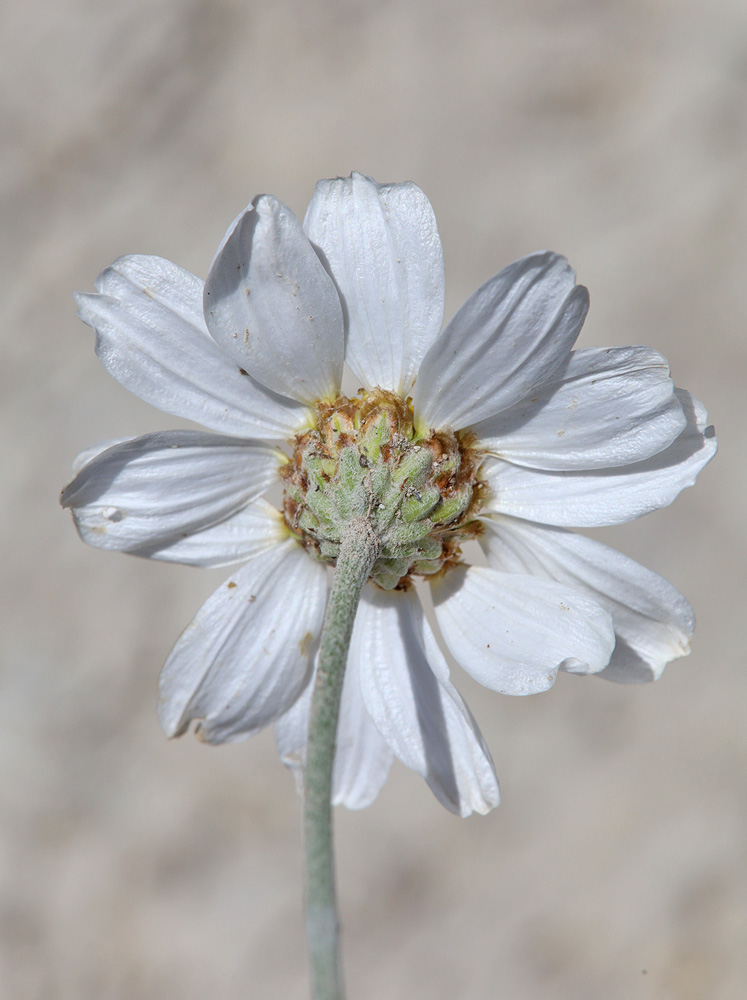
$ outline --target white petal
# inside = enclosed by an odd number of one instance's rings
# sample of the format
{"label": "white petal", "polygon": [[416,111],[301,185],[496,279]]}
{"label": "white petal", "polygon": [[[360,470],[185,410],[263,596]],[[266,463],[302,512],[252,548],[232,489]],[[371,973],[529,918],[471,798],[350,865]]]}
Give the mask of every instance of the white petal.
{"label": "white petal", "polygon": [[485,686],[504,694],[525,695],[541,692],[553,686],[560,666],[575,672],[592,673],[602,670],[608,664],[615,642],[611,616],[596,603],[567,586],[530,576],[503,572],[481,567],[456,567],[431,584],[437,620],[447,646],[459,664]]}
{"label": "white petal", "polygon": [[192,720],[200,720],[199,737],[208,743],[222,743],[248,736],[281,716],[293,704],[308,681],[316,645],[320,636],[327,592],[325,567],[310,558],[295,541],[290,539],[249,562],[211,596],[176,643],[159,678],[159,718],[167,736],[181,735]]}
{"label": "white petal", "polygon": [[580,527],[602,526],[623,523],[670,504],[683,489],[694,484],[696,476],[716,452],[717,444],[713,429],[707,425],[707,414],[701,403],[684,390],[676,390],[687,420],[686,429],[668,448],[651,458],[626,467],[586,472],[543,472],[515,465],[496,459],[487,459],[480,468],[492,492],[485,505],[485,510],[557,526]]}
{"label": "white petal", "polygon": [[669,661],[689,653],[694,621],[692,609],[684,597],[662,577],[613,549],[585,537],[556,528],[536,525],[510,518],[485,519],[485,533],[479,538],[488,556],[489,564],[497,569],[536,574],[570,585],[576,590],[589,595],[612,615],[617,641],[609,666],[597,676],[625,683],[657,680]]}
{"label": "white petal", "polygon": [[464,428],[507,409],[529,395],[565,361],[579,333],[588,309],[588,294],[584,286],[575,286],[575,274],[563,257],[547,252],[539,252],[516,261],[480,287],[459,310],[423,360],[413,395],[415,416],[419,428]]}
{"label": "white petal", "polygon": [[392,751],[377,729],[363,701],[358,672],[348,664],[348,671],[344,683],[340,715],[337,732],[332,805],[343,804],[350,809],[360,809],[372,804],[389,775],[393,759]]}
{"label": "white petal", "polygon": [[281,761],[291,772],[299,795],[304,796],[304,777],[311,699],[316,674],[315,670],[305,688],[291,708],[276,720],[274,728],[277,749]]}
{"label": "white petal", "polygon": [[309,418],[308,410],[290,399],[278,397],[243,373],[209,336],[202,310],[203,282],[189,272],[160,257],[131,255],[119,258],[97,278],[96,287],[100,294],[77,294],[80,318],[96,331],[96,353],[109,373],[134,394],[163,411],[197,422],[213,430],[231,435],[280,439],[291,437]]}
{"label": "white petal", "polygon": [[346,361],[362,385],[368,388],[379,386],[407,396],[423,356],[437,337],[443,320],[444,290],[444,269],[442,247],[431,205],[422,191],[412,182],[382,185],[355,172],[350,177],[318,182],[303,224],[311,241],[320,248],[342,297],[346,311],[347,327]]}
{"label": "white petal", "polygon": [[358,665],[364,701],[377,727],[397,757],[408,766],[423,776],[440,802],[449,810],[465,817],[472,812],[485,813],[498,804],[499,790],[492,759],[475,722],[449,678],[449,671],[414,592],[385,592],[368,586],[364,592],[357,614],[350,649],[350,663]]}
{"label": "white petal", "polygon": [[686,419],[670,378],[666,359],[656,352],[643,347],[580,350],[572,353],[567,364],[531,395],[506,411],[473,427],[482,448],[513,463],[545,470],[584,470],[622,466],[647,459],[669,446],[686,427]]}
{"label": "white petal", "polygon": [[152,553],[150,557],[154,559],[207,568],[220,567],[252,558],[286,540],[289,534],[281,513],[261,498],[236,512],[221,522],[179,539],[167,547]]}
{"label": "white petal", "polygon": [[[332,801],[334,805],[342,804],[351,809],[363,809],[375,800],[389,773],[393,758],[392,752],[378,731],[363,702],[357,669],[349,662],[344,679],[336,739]],[[293,773],[299,793],[303,793],[303,778],[314,675],[313,679],[290,710],[276,722],[275,730],[279,753],[283,762]]]}
{"label": "white petal", "polygon": [[215,257],[205,284],[204,313],[211,335],[228,356],[267,388],[307,403],[335,397],[340,388],[344,350],[343,316],[338,293],[293,212],[272,196],[259,196],[233,223]]}
{"label": "white petal", "polygon": [[124,442],[98,454],[61,493],[61,504],[71,509],[82,540],[97,547],[151,557],[192,533],[217,524],[256,499],[278,480],[278,470],[286,456],[267,444],[193,431],[172,431],[147,435]]}

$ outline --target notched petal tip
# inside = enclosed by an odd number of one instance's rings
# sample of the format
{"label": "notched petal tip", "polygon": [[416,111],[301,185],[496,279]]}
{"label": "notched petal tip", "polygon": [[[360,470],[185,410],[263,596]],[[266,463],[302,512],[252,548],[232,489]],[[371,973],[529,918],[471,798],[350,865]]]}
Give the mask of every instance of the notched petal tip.
{"label": "notched petal tip", "polygon": [[88,293],[90,292],[75,291],[72,296],[76,306],[76,314],[81,321],[95,330],[99,319],[101,307],[116,307],[121,304],[119,299],[101,292]]}
{"label": "notched petal tip", "polygon": [[160,703],[157,710],[159,722],[164,733],[169,740],[175,740],[181,738],[188,730],[190,721],[188,718],[186,721],[181,719],[177,721],[172,720],[165,711],[162,713]]}
{"label": "notched petal tip", "polygon": [[355,171],[349,177],[319,181],[304,218],[304,228],[339,290],[346,318],[346,362],[360,383],[369,388],[379,387],[407,395],[413,383],[420,361],[439,333],[443,317],[444,281],[442,248],[432,207],[424,193],[413,182],[381,184]]}

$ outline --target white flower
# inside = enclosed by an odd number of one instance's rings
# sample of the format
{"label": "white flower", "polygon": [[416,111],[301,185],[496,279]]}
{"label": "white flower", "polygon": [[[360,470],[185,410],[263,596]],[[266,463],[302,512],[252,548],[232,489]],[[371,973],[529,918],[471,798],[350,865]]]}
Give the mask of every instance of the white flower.
{"label": "white flower", "polygon": [[[687,601],[662,578],[603,545],[564,529],[622,523],[670,503],[714,454],[717,445],[702,405],[687,392],[674,390],[665,359],[646,347],[573,350],[589,301],[564,258],[544,251],[520,259],[481,286],[443,330],[443,252],[430,203],[413,183],[382,185],[357,175],[318,183],[303,225],[276,198],[261,196],[230,226],[205,283],[163,258],[123,256],[99,276],[96,294],[79,295],[80,317],[95,329],[97,356],[119,383],[158,408],[211,429],[151,434],[90,452],[63,497],[84,540],[99,547],[204,567],[246,561],[208,600],[180,638],[161,673],[159,715],[167,735],[179,735],[196,719],[201,738],[214,743],[239,739],[274,721],[281,757],[298,773],[302,769],[313,668],[327,598],[327,574],[353,492],[365,490],[384,546],[358,610],[344,683],[334,778],[334,801],[358,809],[375,799],[395,756],[424,777],[442,804],[461,815],[490,810],[499,796],[493,763],[475,721],[450,680],[446,661],[409,582],[414,574],[430,580],[436,619],[449,652],[465,670],[492,690],[519,696],[549,689],[561,669],[630,683],[657,678],[669,660],[687,653],[694,620]],[[478,536],[488,566],[462,564],[459,543]],[[344,361],[364,390],[351,401],[339,395]],[[262,496],[278,482],[284,485],[282,512]]]}

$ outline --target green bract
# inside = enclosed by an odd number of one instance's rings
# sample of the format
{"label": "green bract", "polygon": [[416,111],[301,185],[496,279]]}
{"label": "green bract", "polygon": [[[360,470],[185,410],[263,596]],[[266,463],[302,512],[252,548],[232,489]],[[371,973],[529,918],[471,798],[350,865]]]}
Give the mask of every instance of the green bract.
{"label": "green bract", "polygon": [[369,578],[385,590],[406,587],[411,573],[430,576],[459,560],[459,544],[480,531],[475,515],[480,505],[481,484],[475,475],[482,456],[470,447],[469,437],[445,431],[430,431],[427,436],[416,433],[410,405],[394,394],[379,389],[350,398],[339,396],[333,404],[319,404],[315,427],[297,436],[293,457],[284,471],[284,515],[290,530],[300,537],[309,552],[323,561],[335,563],[344,527],[356,516],[368,517],[381,541],[381,550]]}

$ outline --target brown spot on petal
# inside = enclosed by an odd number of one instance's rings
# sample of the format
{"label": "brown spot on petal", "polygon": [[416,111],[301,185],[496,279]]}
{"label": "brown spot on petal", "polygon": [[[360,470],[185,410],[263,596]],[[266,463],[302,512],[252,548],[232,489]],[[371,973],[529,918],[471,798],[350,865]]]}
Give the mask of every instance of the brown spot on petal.
{"label": "brown spot on petal", "polygon": [[313,634],[309,630],[301,640],[299,646],[300,652],[302,657],[306,657],[308,654],[314,638]]}

